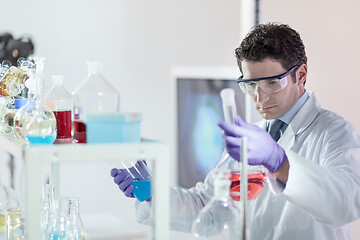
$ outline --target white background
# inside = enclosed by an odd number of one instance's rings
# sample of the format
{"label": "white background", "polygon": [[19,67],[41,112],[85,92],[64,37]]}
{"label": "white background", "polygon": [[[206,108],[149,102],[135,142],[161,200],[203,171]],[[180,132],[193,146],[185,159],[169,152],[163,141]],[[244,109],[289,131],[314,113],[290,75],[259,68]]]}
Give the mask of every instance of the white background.
{"label": "white background", "polygon": [[[114,85],[121,95],[121,111],[141,112],[143,114],[142,133],[144,137],[161,140],[172,146],[175,138],[174,103],[171,88],[171,66],[235,66],[234,49],[240,44],[240,2],[236,0],[73,0],[18,0],[2,1],[0,32],[10,31],[16,38],[25,33],[31,34],[36,47],[36,55],[46,57],[45,67],[46,87],[50,88],[52,74],[65,74],[65,87],[71,92],[87,75],[86,60],[101,60],[104,64],[104,76]],[[353,0],[331,1],[321,0],[316,1],[308,0],[299,1],[274,0],[261,2],[261,22],[276,21],[287,23],[300,32],[305,44],[308,57],[309,74],[306,87],[315,92],[323,107],[335,111],[353,123],[360,131],[360,115],[358,111],[358,90],[360,86],[358,69],[360,50],[358,25],[360,21],[360,2]],[[122,197],[108,174],[110,166],[89,166],[65,166],[67,180],[62,181],[64,194],[79,195],[81,199],[86,199],[91,190],[92,202],[83,202],[84,217],[94,209],[100,209],[133,218],[132,201]],[[83,185],[76,185],[73,178],[79,178]],[[360,231],[355,234],[353,239],[360,239]],[[1,170],[2,179],[7,175]],[[171,156],[175,156],[173,147]]]}

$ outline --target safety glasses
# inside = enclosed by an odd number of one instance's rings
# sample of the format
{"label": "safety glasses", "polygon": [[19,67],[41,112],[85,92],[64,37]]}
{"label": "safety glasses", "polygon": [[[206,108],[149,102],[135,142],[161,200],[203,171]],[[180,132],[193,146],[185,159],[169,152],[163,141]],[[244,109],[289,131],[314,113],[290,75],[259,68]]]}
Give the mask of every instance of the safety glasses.
{"label": "safety glasses", "polygon": [[298,66],[296,65],[290,69],[285,73],[279,75],[267,77],[250,79],[243,79],[243,75],[236,80],[244,94],[253,95],[255,95],[258,90],[258,87],[260,87],[262,91],[263,91],[268,94],[272,94],[278,92],[282,90],[286,87],[288,82],[287,77],[288,75],[298,68]]}

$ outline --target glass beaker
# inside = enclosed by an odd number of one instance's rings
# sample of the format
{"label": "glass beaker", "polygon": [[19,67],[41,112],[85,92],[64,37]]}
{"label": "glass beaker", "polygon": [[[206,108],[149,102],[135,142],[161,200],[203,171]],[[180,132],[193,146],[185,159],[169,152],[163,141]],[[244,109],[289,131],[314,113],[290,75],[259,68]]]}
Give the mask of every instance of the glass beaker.
{"label": "glass beaker", "polygon": [[52,77],[53,87],[51,91],[50,91],[45,98],[47,106],[53,111],[56,118],[57,124],[57,135],[56,139],[55,144],[72,143],[72,122],[71,118],[72,110],[72,101],[70,93],[63,87],[63,82],[64,76],[56,75]]}
{"label": "glass beaker", "polygon": [[115,113],[119,111],[119,94],[115,88],[103,77],[102,72],[102,64],[99,62],[88,62],[88,75],[80,84],[72,94],[73,96],[73,120],[74,138],[80,143],[86,143],[86,114],[100,114]]}
{"label": "glass beaker", "polygon": [[127,159],[126,161],[125,159],[120,161],[121,167],[120,171],[126,170],[133,179],[132,186],[133,184],[133,189],[132,194],[141,202],[147,200],[151,197],[151,181],[152,175],[150,170],[149,169],[145,160],[131,160]]}
{"label": "glass beaker", "polygon": [[[242,165],[243,163],[234,159],[227,153],[226,149],[224,149],[220,160],[216,168],[227,168],[231,170],[230,181],[231,179],[230,193],[231,197],[236,201],[240,201],[241,196],[240,192],[241,174],[243,166]],[[266,179],[265,168],[260,165],[248,165],[248,200],[252,199],[260,194],[265,185]],[[235,99],[235,91],[230,88],[226,88],[221,91],[220,94],[222,101],[225,122],[229,123],[236,124],[237,113]]]}

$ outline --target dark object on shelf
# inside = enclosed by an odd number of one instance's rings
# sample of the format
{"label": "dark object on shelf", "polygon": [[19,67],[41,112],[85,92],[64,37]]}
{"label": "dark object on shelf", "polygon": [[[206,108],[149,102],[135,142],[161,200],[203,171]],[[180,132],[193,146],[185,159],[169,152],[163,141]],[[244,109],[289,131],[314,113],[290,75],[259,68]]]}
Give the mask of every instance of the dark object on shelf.
{"label": "dark object on shelf", "polygon": [[30,37],[23,36],[17,39],[14,39],[12,35],[9,33],[2,33],[4,34],[0,34],[0,61],[1,63],[4,59],[10,61],[15,67],[17,64],[17,60],[22,57],[26,58],[30,56],[34,51],[34,46],[30,38]]}

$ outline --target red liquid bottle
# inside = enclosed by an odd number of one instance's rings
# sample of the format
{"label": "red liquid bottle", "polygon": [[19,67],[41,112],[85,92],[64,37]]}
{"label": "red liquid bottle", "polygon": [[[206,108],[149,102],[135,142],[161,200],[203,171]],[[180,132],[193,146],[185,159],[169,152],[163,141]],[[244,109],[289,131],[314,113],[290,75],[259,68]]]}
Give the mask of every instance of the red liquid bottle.
{"label": "red liquid bottle", "polygon": [[57,123],[57,137],[54,143],[56,144],[73,143],[72,132],[72,103],[71,96],[63,86],[63,82],[64,76],[52,76],[53,86],[52,90],[47,94],[46,99],[46,105],[53,110]]}

